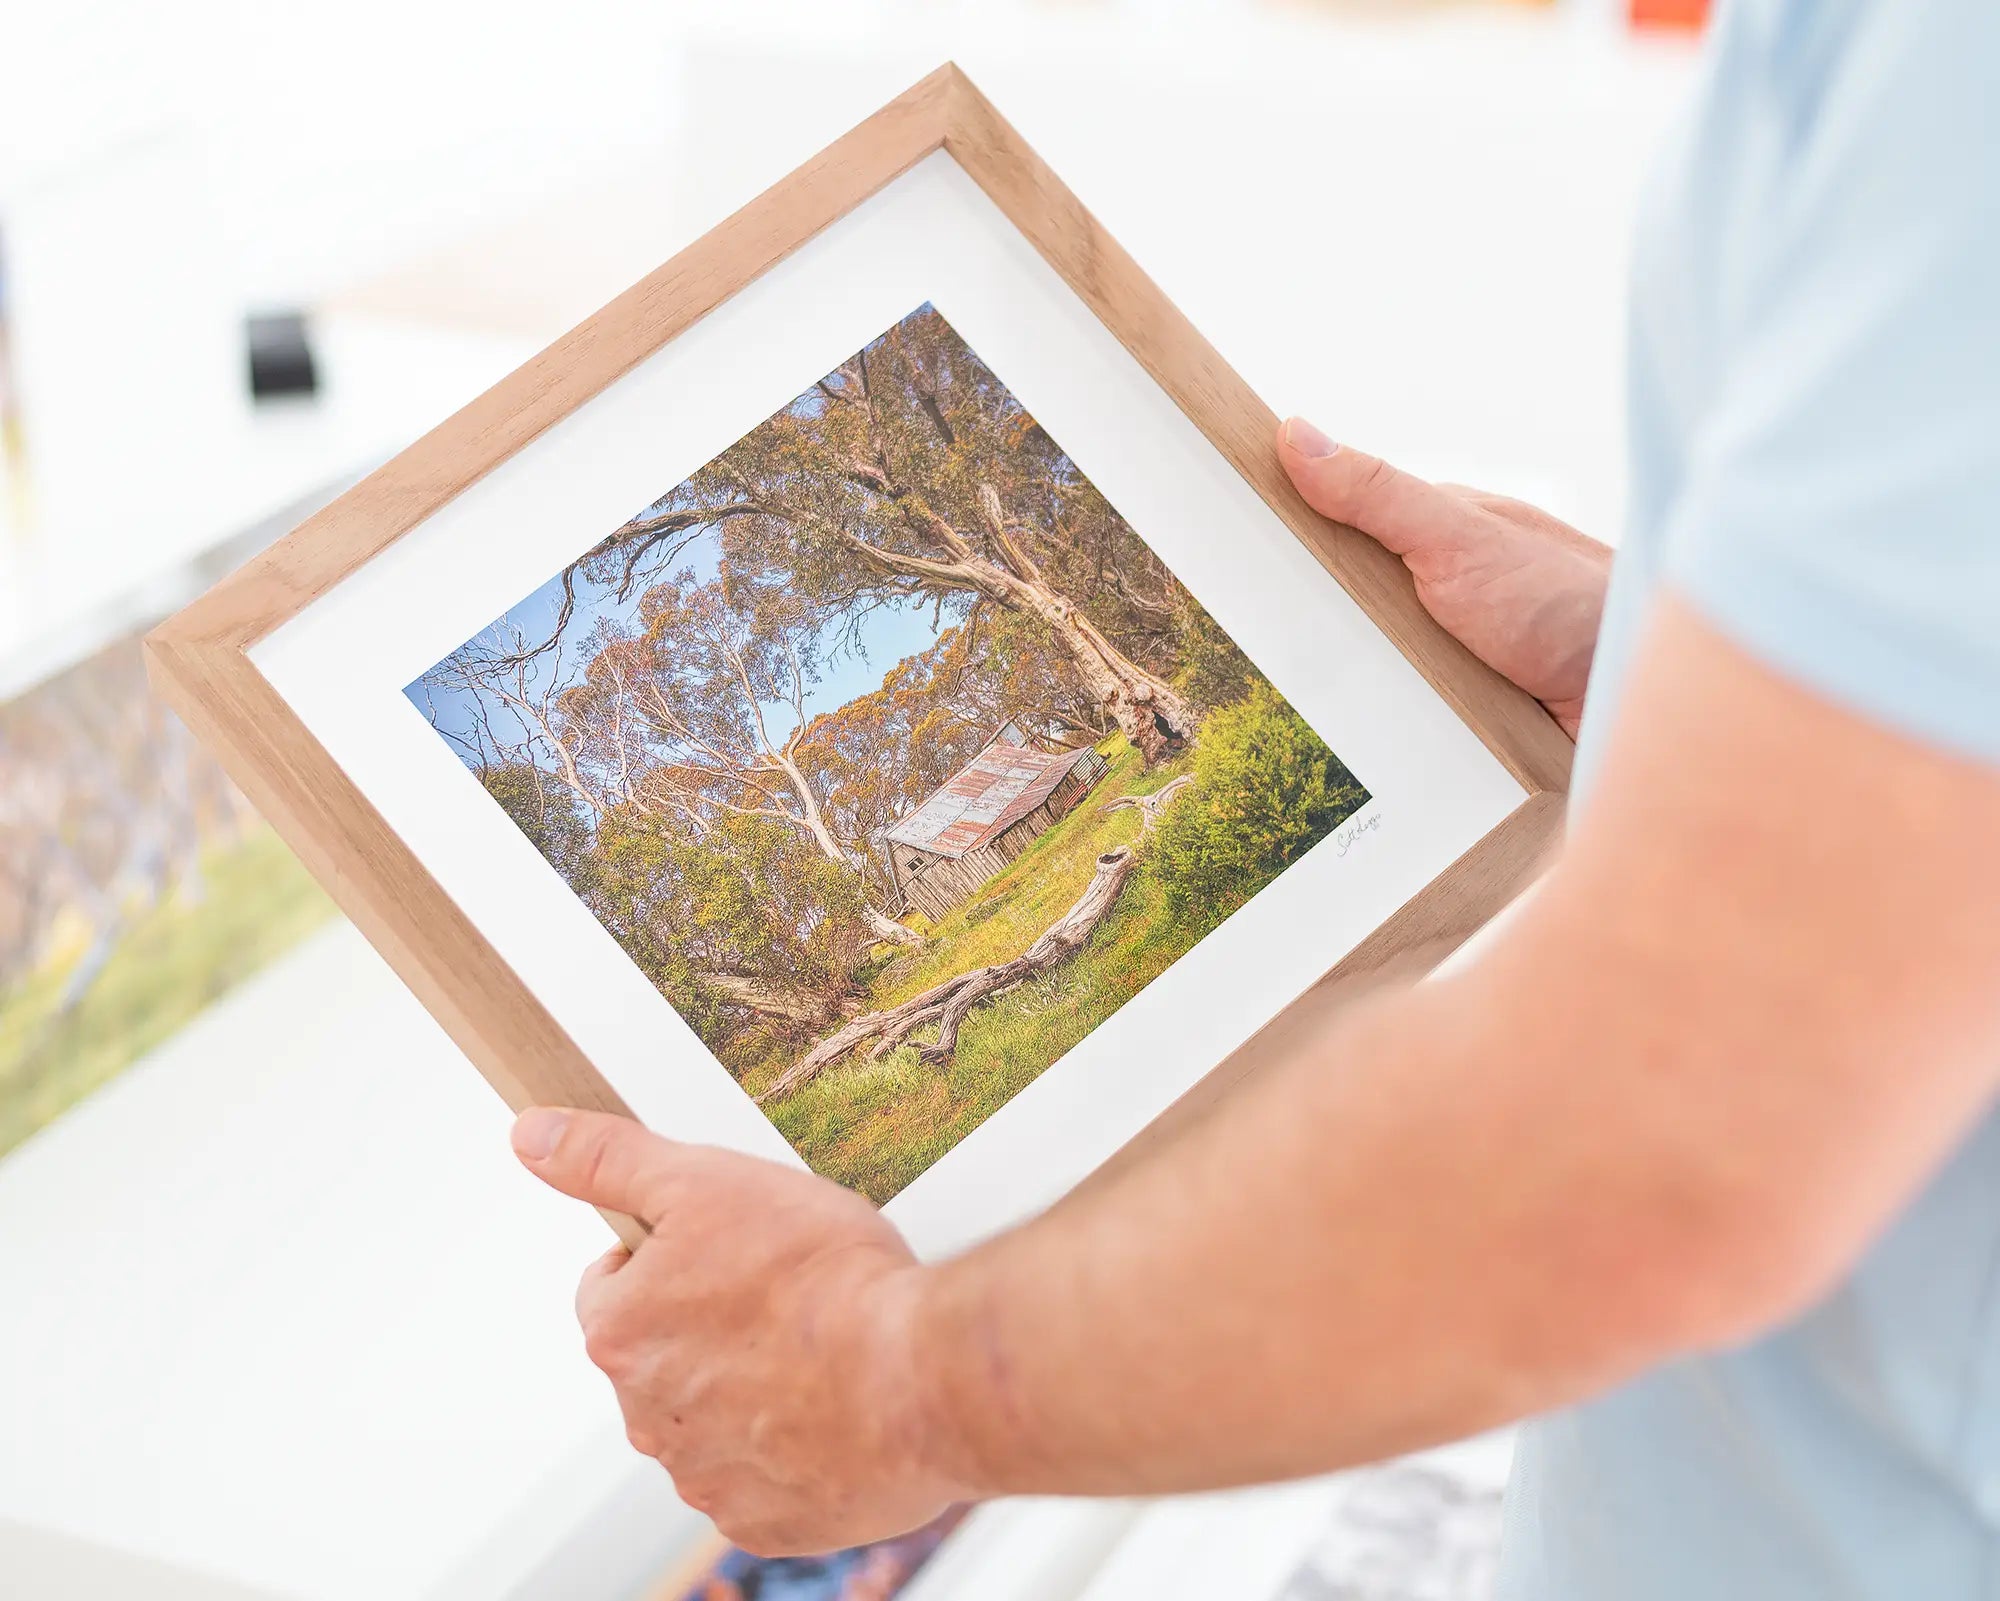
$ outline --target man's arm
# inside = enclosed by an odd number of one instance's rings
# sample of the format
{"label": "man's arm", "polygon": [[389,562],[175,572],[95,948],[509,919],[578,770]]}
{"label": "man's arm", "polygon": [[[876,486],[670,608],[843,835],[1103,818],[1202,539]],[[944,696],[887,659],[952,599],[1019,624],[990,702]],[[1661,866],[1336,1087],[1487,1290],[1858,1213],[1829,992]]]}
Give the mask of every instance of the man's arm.
{"label": "man's arm", "polygon": [[1254,1079],[1168,1151],[962,1259],[915,1278],[914,1358],[949,1473],[979,1491],[1163,1491],[1321,1470],[1435,1443],[1577,1399],[1677,1355],[1742,1340],[1804,1308],[1850,1263],[1990,1099],[2000,1042],[2000,775],[1901,740],[1773,677],[1682,608],[1670,607],[1654,626],[1598,786],[1561,863],[1488,954],[1463,973],[1375,1003],[1308,1050]]}
{"label": "man's arm", "polygon": [[516,1129],[524,1161],[556,1187],[656,1225],[636,1256],[615,1251],[587,1276],[578,1299],[590,1354],[613,1377],[632,1437],[731,1535],[763,1550],[822,1548],[907,1527],[947,1500],[1008,1492],[1177,1490],[1337,1466],[1470,1432],[1597,1391],[1656,1361],[1749,1337],[1808,1304],[1860,1251],[1989,1100],[2000,1042],[2000,773],[1896,736],[1780,678],[1672,603],[1645,640],[1589,809],[1540,894],[1462,974],[1376,1001],[1240,1090],[1183,1137],[1025,1227],[941,1267],[917,1267],[894,1231],[858,1197],[802,1173],[661,1139],[619,1119],[529,1113]]}

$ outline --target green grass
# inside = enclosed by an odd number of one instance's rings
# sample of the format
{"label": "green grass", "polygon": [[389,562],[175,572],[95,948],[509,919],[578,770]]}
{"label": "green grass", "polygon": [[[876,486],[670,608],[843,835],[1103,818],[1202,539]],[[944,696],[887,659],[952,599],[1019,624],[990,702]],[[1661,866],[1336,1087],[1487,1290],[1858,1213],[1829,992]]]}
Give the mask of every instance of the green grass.
{"label": "green grass", "polygon": [[67,978],[84,952],[68,949],[0,994],[0,1156],[13,1148],[173,1034],[204,1007],[333,916],[333,907],[275,835],[261,828],[240,843],[213,852],[204,862],[204,895],[195,903],[172,898],[137,915],[92,983],[66,1018],[53,1015]]}
{"label": "green grass", "polygon": [[[815,1170],[882,1202],[890,1198],[1179,958],[1210,930],[1170,919],[1154,881],[1136,872],[1086,949],[1068,963],[973,1012],[963,1025],[954,1059],[927,1066],[908,1045],[875,1062],[853,1056],[765,1111]],[[868,1006],[891,1006],[961,971],[1016,957],[1083,892],[1103,851],[1138,840],[1142,820],[1136,808],[1105,815],[1102,807],[1123,795],[1150,793],[1186,769],[1183,761],[1145,771],[1137,754],[1119,740],[1108,771],[1074,811],[1039,837],[1024,854],[931,930],[928,945],[892,962],[875,977]],[[754,1093],[796,1054],[788,1050],[748,1070],[744,1082]]]}

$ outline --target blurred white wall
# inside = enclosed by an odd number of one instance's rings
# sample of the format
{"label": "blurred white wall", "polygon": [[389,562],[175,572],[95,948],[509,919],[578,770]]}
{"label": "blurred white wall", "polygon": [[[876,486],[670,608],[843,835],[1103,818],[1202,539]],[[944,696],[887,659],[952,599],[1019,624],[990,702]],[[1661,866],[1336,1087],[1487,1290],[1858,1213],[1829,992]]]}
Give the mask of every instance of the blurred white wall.
{"label": "blurred white wall", "polygon": [[663,145],[674,111],[661,89],[681,7],[628,0],[582,0],[557,8],[505,0],[470,7],[453,0],[353,0],[340,4],[191,0],[164,7],[141,0],[67,0],[59,6],[8,0],[0,27],[0,193],[129,139],[171,127],[201,140],[226,231],[223,242],[240,286],[251,298],[306,299],[449,238],[495,208],[515,207],[590,173],[608,153]]}
{"label": "blurred white wall", "polygon": [[1650,152],[1690,77],[1685,45],[1631,41],[1562,12],[1503,7],[1374,7],[1338,24],[1299,7],[1200,5],[1140,29],[1130,7],[1051,8],[1029,29],[1015,9],[877,7],[898,25],[865,34],[841,25],[839,10],[793,0],[751,0],[690,22],[681,53],[680,105],[705,154],[686,169],[688,214],[711,221],[940,60],[955,57],[1224,355],[1280,411],[1310,411],[1336,436],[1424,473],[1522,494],[1611,539],[1623,505],[1623,348],[1629,225]]}

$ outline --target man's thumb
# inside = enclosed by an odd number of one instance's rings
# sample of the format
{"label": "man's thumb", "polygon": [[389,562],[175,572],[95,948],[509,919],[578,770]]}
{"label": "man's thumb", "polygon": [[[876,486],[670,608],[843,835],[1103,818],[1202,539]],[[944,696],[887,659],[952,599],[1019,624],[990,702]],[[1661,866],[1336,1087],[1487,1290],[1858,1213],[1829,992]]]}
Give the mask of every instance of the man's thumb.
{"label": "man's thumb", "polygon": [[1408,556],[1425,550],[1456,546],[1477,536],[1476,512],[1460,498],[1379,459],[1336,444],[1312,424],[1296,416],[1282,424],[1278,450],[1285,469],[1306,501],[1322,515],[1360,530],[1400,556]]}
{"label": "man's thumb", "polygon": [[628,1214],[649,1225],[656,1223],[657,1200],[662,1179],[670,1167],[675,1143],[647,1130],[631,1118],[606,1113],[534,1107],[520,1114],[512,1129],[512,1144],[518,1157],[528,1169],[558,1191],[612,1212]]}

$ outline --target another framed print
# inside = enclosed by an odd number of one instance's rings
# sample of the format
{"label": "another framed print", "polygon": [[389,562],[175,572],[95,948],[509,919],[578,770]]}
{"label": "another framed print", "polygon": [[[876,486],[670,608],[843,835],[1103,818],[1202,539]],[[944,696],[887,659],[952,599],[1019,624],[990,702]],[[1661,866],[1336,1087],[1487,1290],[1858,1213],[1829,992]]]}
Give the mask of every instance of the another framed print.
{"label": "another framed print", "polygon": [[511,1106],[553,1102],[627,1112],[666,1132],[807,1165],[880,1201],[925,1252],[947,1251],[1054,1201],[1163,1115],[1250,1067],[1320,981],[1451,948],[1521,889],[1559,827],[1571,745],[1536,703],[1477,663],[1427,618],[1398,560],[1306,508],[1276,461],[1274,417],[954,66],[906,92],[152,634],[150,663],[186,719]]}
{"label": "another framed print", "polygon": [[1501,1544],[1503,1494],[1513,1453],[1513,1438],[1505,1433],[1481,1436],[1403,1458],[1313,1479],[1162,1499],[1151,1504],[1075,1595],[1077,1601],[1203,1601],[1218,1595],[1273,1601],[1486,1601],[1494,1594]]}

